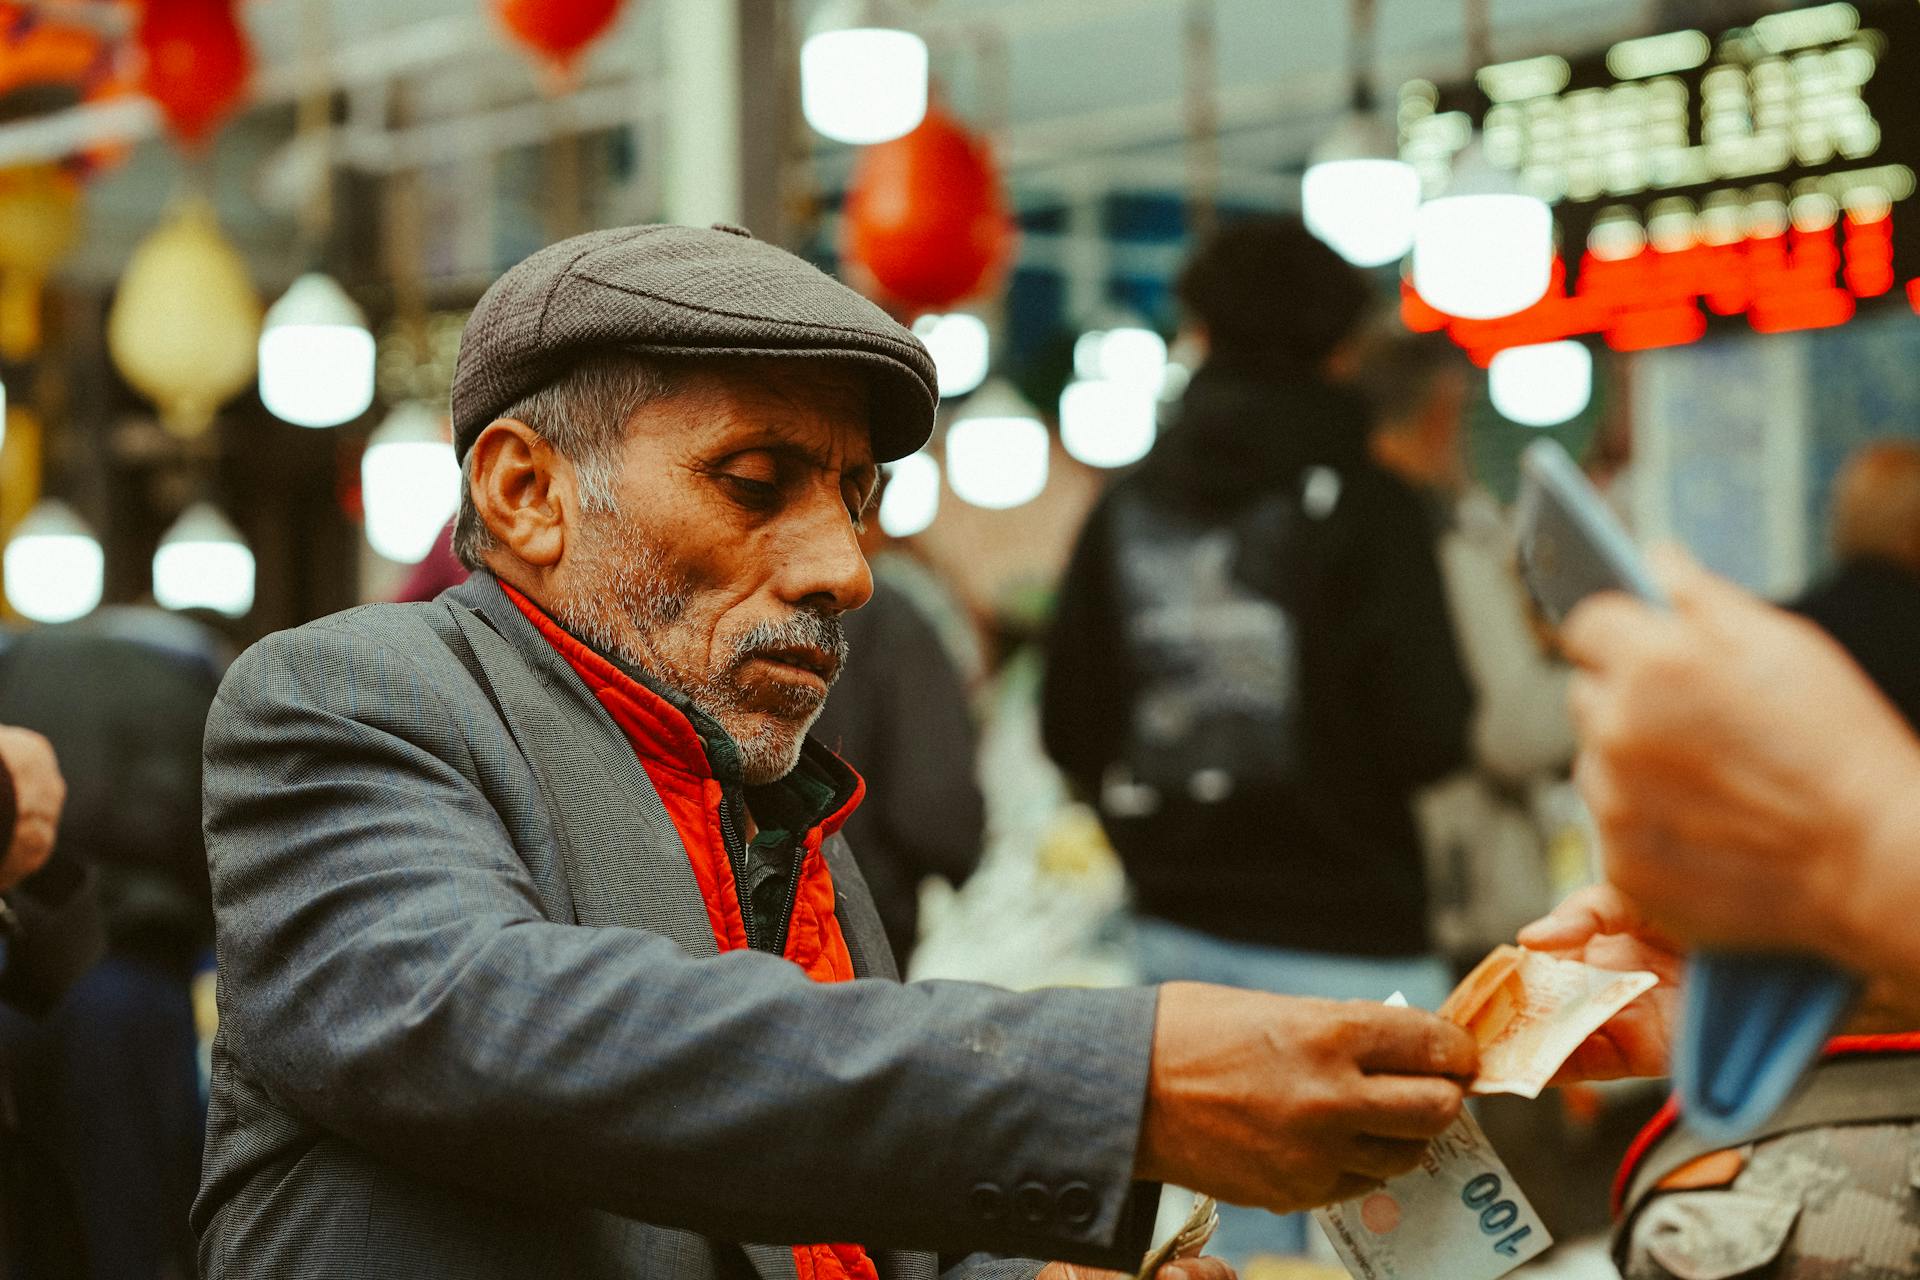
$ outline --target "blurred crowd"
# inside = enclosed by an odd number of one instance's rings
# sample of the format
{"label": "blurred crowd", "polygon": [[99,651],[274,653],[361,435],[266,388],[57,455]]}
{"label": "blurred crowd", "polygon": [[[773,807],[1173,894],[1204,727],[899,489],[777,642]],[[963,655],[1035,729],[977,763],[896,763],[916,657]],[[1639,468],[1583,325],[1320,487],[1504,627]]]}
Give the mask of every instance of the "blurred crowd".
{"label": "blurred crowd", "polygon": [[[1150,455],[1109,487],[1087,517],[1042,636],[1024,637],[965,605],[911,542],[864,535],[877,589],[845,622],[853,656],[813,734],[863,774],[869,797],[846,831],[901,966],[911,978],[973,978],[1013,987],[1195,980],[1294,995],[1439,1004],[1463,970],[1604,871],[1593,818],[1574,791],[1573,665],[1533,609],[1517,573],[1509,515],[1470,467],[1466,424],[1479,373],[1445,337],[1400,331],[1362,275],[1289,218],[1233,222],[1194,255],[1177,282],[1193,372]],[[17,815],[0,879],[0,996],[0,1239],[15,1276],[138,1280],[194,1274],[187,1210],[198,1182],[212,1020],[211,910],[200,814],[201,732],[230,654],[218,634],[183,616],[123,607],[5,638],[0,662],[0,748]],[[1920,712],[1920,445],[1887,441],[1851,458],[1832,497],[1834,570],[1789,606],[1843,645],[1910,725]],[[1485,1111],[1488,1130],[1521,1135],[1507,1154],[1562,1231],[1597,1231],[1624,1136],[1658,1105],[1657,1089],[1576,1086],[1545,1112]],[[1240,1261],[1314,1253],[1305,1217],[1228,1211],[1217,1248]],[[1624,811],[1600,810],[1608,853],[1636,848]],[[426,599],[461,573],[450,562],[409,589]],[[1582,664],[1616,652],[1595,633]]]}

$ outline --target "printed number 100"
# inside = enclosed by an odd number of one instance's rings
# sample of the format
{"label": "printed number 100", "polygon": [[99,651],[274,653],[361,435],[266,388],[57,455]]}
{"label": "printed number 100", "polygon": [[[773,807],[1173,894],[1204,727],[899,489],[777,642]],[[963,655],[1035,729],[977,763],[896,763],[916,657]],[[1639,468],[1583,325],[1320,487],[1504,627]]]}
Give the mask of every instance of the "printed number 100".
{"label": "printed number 100", "polygon": [[[1501,1198],[1502,1180],[1493,1173],[1482,1173],[1467,1183],[1461,1194],[1462,1202],[1471,1209],[1479,1211],[1480,1229],[1489,1236],[1500,1236],[1511,1228],[1520,1215],[1514,1200]],[[1516,1256],[1521,1242],[1531,1235],[1532,1226],[1523,1226],[1497,1240],[1493,1246],[1496,1252],[1509,1256]]]}

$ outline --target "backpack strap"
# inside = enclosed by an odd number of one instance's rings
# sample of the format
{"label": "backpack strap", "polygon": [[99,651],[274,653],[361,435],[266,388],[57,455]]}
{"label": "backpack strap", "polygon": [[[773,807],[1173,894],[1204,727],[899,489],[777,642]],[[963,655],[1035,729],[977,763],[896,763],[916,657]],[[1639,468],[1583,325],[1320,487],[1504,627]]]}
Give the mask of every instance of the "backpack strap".
{"label": "backpack strap", "polygon": [[[1830,1043],[1825,1057],[1809,1075],[1799,1092],[1749,1141],[1758,1142],[1813,1128],[1920,1121],[1920,1033],[1891,1036],[1841,1037]],[[1623,1234],[1640,1208],[1669,1174],[1723,1147],[1703,1141],[1680,1124],[1670,1103],[1630,1152],[1617,1189],[1618,1232]]]}

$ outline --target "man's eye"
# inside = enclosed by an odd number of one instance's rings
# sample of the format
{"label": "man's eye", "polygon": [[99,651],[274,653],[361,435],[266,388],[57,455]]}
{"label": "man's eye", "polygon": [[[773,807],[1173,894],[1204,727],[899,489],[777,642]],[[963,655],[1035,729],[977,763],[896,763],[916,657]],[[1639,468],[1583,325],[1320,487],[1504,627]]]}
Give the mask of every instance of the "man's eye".
{"label": "man's eye", "polygon": [[756,504],[768,504],[777,499],[780,490],[777,482],[726,472],[724,479],[740,498]]}

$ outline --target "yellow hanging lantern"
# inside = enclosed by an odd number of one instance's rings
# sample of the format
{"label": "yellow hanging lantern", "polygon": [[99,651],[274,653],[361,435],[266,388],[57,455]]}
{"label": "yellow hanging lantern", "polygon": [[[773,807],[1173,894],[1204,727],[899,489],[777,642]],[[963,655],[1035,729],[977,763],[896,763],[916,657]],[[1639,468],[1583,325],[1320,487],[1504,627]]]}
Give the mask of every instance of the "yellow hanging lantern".
{"label": "yellow hanging lantern", "polygon": [[23,360],[37,353],[41,340],[41,289],[52,268],[74,243],[79,227],[78,179],[54,165],[36,165],[0,170],[0,354],[11,360]]}
{"label": "yellow hanging lantern", "polygon": [[118,370],[135,389],[156,403],[165,427],[186,438],[204,433],[222,404],[252,385],[262,308],[239,252],[222,236],[211,206],[197,198],[181,202],[174,213],[136,248],[122,277],[108,319],[108,349]]}
{"label": "yellow hanging lantern", "polygon": [[[0,441],[0,543],[4,542],[14,527],[38,502],[41,496],[43,435],[40,421],[31,409],[23,405],[9,404],[4,411],[4,439]],[[5,599],[3,575],[0,575],[0,618],[17,619],[18,615]]]}

